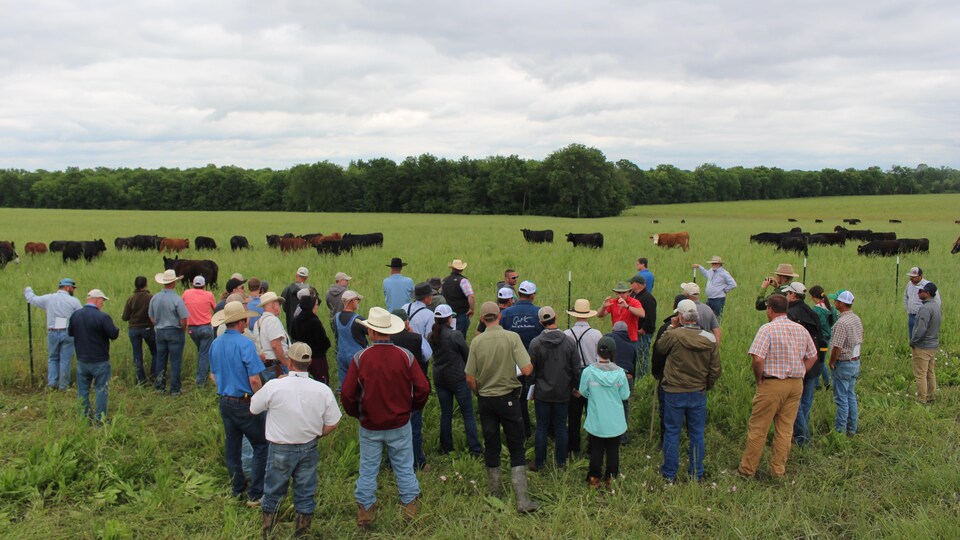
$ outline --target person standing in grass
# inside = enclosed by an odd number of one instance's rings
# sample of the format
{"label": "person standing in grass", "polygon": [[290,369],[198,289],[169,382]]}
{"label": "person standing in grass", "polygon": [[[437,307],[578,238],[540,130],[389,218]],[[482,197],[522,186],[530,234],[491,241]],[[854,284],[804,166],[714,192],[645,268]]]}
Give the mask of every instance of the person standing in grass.
{"label": "person standing in grass", "polygon": [[688,283],[681,283],[681,289],[686,297],[696,305],[699,314],[698,321],[698,325],[703,329],[713,333],[718,344],[721,342],[721,329],[716,315],[709,306],[700,302],[700,288],[698,284],[692,282]]}
{"label": "person standing in grass", "polygon": [[[506,287],[504,287],[498,290],[496,302],[501,311],[501,312],[514,305],[515,299],[515,293],[513,289]],[[483,333],[486,328],[484,321],[482,319],[478,321],[477,330],[478,334]]]}
{"label": "person standing in grass", "polygon": [[[106,415],[108,396],[108,384],[111,373],[109,352],[110,342],[119,336],[119,330],[109,315],[102,311],[104,301],[109,300],[100,289],[94,289],[88,292],[85,306],[71,315],[67,333],[75,340],[77,359],[77,374],[78,394],[84,409],[84,417],[91,418],[96,424],[103,424]],[[94,386],[96,407],[91,417],[90,395],[90,386],[92,382]]]}
{"label": "person standing in grass", "polygon": [[771,422],[775,424],[772,454],[770,462],[770,474],[774,477],[783,477],[786,472],[786,463],[790,453],[793,428],[803,389],[803,378],[807,370],[812,367],[817,357],[817,348],[806,329],[787,318],[787,299],[778,293],[766,298],[768,323],[760,327],[748,352],[751,357],[756,386],[746,446],[736,474],[749,478],[753,478],[761,458]]}
{"label": "person standing in grass", "polygon": [[155,389],[162,393],[166,390],[166,377],[168,360],[170,379],[169,391],[171,396],[179,396],[181,391],[181,373],[186,330],[189,313],[181,297],[176,292],[176,283],[183,276],[177,276],[174,270],[168,270],[155,275],[155,281],[165,287],[152,297],[149,304],[148,313],[156,331],[157,353],[155,368]]}
{"label": "person standing in grass", "polygon": [[755,308],[758,312],[767,310],[766,299],[768,298],[767,293],[767,289],[772,286],[774,287],[773,294],[779,294],[785,296],[787,285],[796,277],[800,276],[795,273],[791,264],[780,263],[772,276],[765,278],[761,285],[755,301]]}
{"label": "person standing in grass", "polygon": [[[903,298],[905,309],[908,315],[908,337],[912,340],[916,316],[923,302],[919,296],[919,292],[929,281],[924,278],[922,268],[918,267],[912,267],[907,275],[909,279],[905,287]],[[941,304],[941,298],[937,295],[933,300],[936,304]]]}
{"label": "person standing in grass", "polygon": [[820,320],[821,334],[821,341],[822,345],[819,350],[818,362],[821,366],[820,377],[817,381],[817,387],[821,381],[825,384],[826,389],[830,389],[831,381],[829,368],[825,360],[832,334],[832,327],[838,319],[839,314],[826,296],[823,287],[819,285],[815,285],[808,290],[809,294],[814,302],[813,309]]}
{"label": "person standing in grass", "polygon": [[466,382],[464,370],[469,353],[469,348],[462,334],[453,330],[451,325],[453,313],[451,308],[445,304],[440,304],[434,313],[435,322],[427,339],[434,351],[433,360],[434,386],[440,406],[440,452],[446,454],[453,451],[452,421],[453,413],[453,401],[455,397],[461,412],[468,446],[472,455],[482,457],[483,449],[479,441],[474,413],[473,397]]}
{"label": "person standing in grass", "polygon": [[[605,335],[615,340],[616,346],[613,361],[626,372],[628,387],[632,395],[636,377],[637,359],[639,342],[630,341],[626,323],[623,321],[619,321],[613,325],[613,331]],[[623,400],[624,415],[629,424],[629,400]],[[620,445],[628,444],[629,438],[626,431],[620,438]]]}
{"label": "person standing in grass", "polygon": [[496,288],[498,292],[503,288],[507,288],[515,293],[517,284],[518,276],[519,278],[517,271],[511,268],[509,268],[504,271],[504,280],[497,283]]}
{"label": "person standing in grass", "polygon": [[260,298],[263,293],[261,290],[261,280],[255,277],[251,277],[247,282],[248,294],[248,300],[245,306],[247,310],[258,313],[258,317],[252,317],[248,324],[249,328],[254,328],[259,319],[259,315],[262,315],[263,310],[260,306]]}
{"label": "person standing in grass", "polygon": [[861,345],[863,341],[863,327],[861,319],[852,310],[854,296],[850,291],[842,290],[828,296],[835,301],[834,304],[840,315],[833,328],[830,346],[830,365],[833,372],[834,400],[836,404],[835,430],[840,433],[845,433],[849,436],[855,435],[858,429],[858,405],[855,391],[856,381],[860,374],[860,363]]}
{"label": "person standing in grass", "polygon": [[629,337],[631,341],[638,341],[639,335],[639,320],[646,316],[641,303],[630,295],[631,289],[627,283],[623,282],[618,282],[612,289],[616,296],[616,298],[609,296],[606,298],[598,311],[597,316],[602,318],[609,313],[613,324],[619,321],[624,321],[627,325]]}
{"label": "person standing in grass", "polygon": [[578,392],[588,400],[587,419],[584,426],[589,435],[591,448],[587,482],[593,488],[599,488],[604,456],[606,456],[606,467],[602,474],[607,487],[619,474],[619,456],[620,438],[627,428],[622,402],[630,397],[625,371],[613,362],[616,346],[614,339],[604,336],[598,343],[596,351],[597,362],[587,367],[581,375]]}
{"label": "person standing in grass", "polygon": [[721,319],[727,294],[738,286],[732,275],[723,267],[723,259],[719,256],[713,256],[709,263],[711,268],[708,270],[698,263],[694,263],[692,266],[697,269],[707,279],[706,292],[707,300],[706,304],[712,309],[718,319]]}
{"label": "person standing in grass", "polygon": [[[425,335],[413,331],[405,309],[401,308],[394,311],[393,315],[399,317],[404,323],[404,328],[399,332],[390,336],[390,342],[411,352],[414,356],[429,386],[429,361],[433,354],[433,350],[427,341]],[[423,447],[422,432],[423,422],[422,409],[413,411],[410,418],[413,440],[414,464],[417,471],[429,471],[427,460]]]}
{"label": "person standing in grass", "polygon": [[197,368],[195,382],[198,387],[203,387],[208,379],[209,367],[209,349],[215,337],[214,330],[211,324],[211,318],[216,304],[214,296],[210,291],[205,290],[206,283],[204,276],[198,275],[193,278],[193,288],[184,291],[182,298],[189,314],[187,321],[188,334],[197,347]]}
{"label": "person standing in grass", "polygon": [[335,274],[335,280],[334,284],[330,286],[325,296],[325,302],[329,312],[329,319],[331,331],[336,335],[334,319],[337,313],[343,311],[344,307],[342,296],[344,292],[348,289],[352,277],[342,271]]}
{"label": "person standing in grass", "polygon": [[818,353],[817,361],[805,374],[803,380],[803,389],[796,419],[794,425],[794,442],[801,448],[810,438],[810,429],[809,422],[816,384],[822,368],[820,350],[826,344],[822,342],[822,330],[819,317],[810,306],[805,303],[806,289],[803,283],[794,281],[787,288],[788,309],[787,313],[788,319],[801,325],[807,330],[817,347]]}
{"label": "person standing in grass", "polygon": [[935,371],[936,355],[939,348],[939,336],[941,321],[941,306],[936,300],[938,287],[932,282],[928,282],[920,289],[919,294],[922,304],[916,315],[912,336],[910,342],[914,364],[914,373],[918,391],[918,400],[922,403],[932,402],[937,386]]}
{"label": "person standing in grass", "polygon": [[681,430],[686,425],[689,442],[689,456],[688,475],[697,481],[701,481],[704,473],[705,441],[704,435],[707,416],[707,391],[711,390],[721,375],[721,368],[718,345],[713,334],[699,327],[697,306],[691,300],[683,300],[678,305],[678,327],[670,327],[657,341],[657,352],[666,356],[661,384],[664,392],[664,416],[663,463],[660,469],[661,475],[670,483],[675,482],[679,467],[679,449]]}
{"label": "person standing in grass", "polygon": [[38,296],[34,292],[29,286],[24,289],[24,295],[28,304],[45,310],[48,348],[48,375],[47,388],[52,389],[57,388],[61,391],[66,391],[70,383],[71,373],[71,364],[75,349],[74,340],[68,333],[68,326],[69,320],[73,313],[82,308],[81,304],[73,295],[76,285],[75,281],[70,278],[63,278],[58,285],[58,290],[54,293]]}
{"label": "person standing in grass", "polygon": [[331,345],[321,321],[317,315],[319,308],[319,299],[309,295],[300,299],[300,314],[295,317],[294,328],[301,342],[306,343],[310,348],[312,356],[312,361],[309,366],[308,373],[313,379],[329,385],[329,368],[326,355]]}
{"label": "person standing in grass", "polygon": [[298,303],[297,295],[300,290],[308,288],[309,269],[305,267],[299,267],[296,272],[295,277],[295,281],[286,287],[279,295],[284,300],[284,311],[286,319],[286,325],[288,336],[292,328]]}
{"label": "person standing in grass", "polygon": [[472,339],[465,369],[466,382],[477,398],[484,441],[485,463],[487,472],[490,494],[495,497],[503,496],[501,481],[501,442],[500,431],[502,426],[510,455],[511,469],[511,481],[516,497],[516,509],[522,513],[534,512],[540,505],[530,499],[527,492],[526,463],[524,447],[524,430],[521,410],[525,405],[520,392],[521,384],[516,375],[517,369],[524,377],[534,372],[529,355],[518,334],[506,331],[500,326],[501,312],[494,302],[483,302],[480,311],[480,317],[487,325],[486,331]]}
{"label": "person standing in grass", "polygon": [[413,439],[410,418],[413,411],[422,409],[429,396],[429,384],[414,355],[409,351],[390,342],[390,337],[404,331],[405,323],[379,306],[370,309],[369,318],[358,323],[367,329],[371,345],[357,353],[352,359],[342,387],[341,398],[345,413],[360,420],[359,435],[360,456],[359,475],[356,482],[355,497],[358,505],[357,524],[360,529],[369,531],[375,514],[377,480],[382,454],[385,447],[396,479],[404,519],[411,520],[417,516],[420,488],[414,469]]}
{"label": "person standing in grass", "polygon": [[364,319],[357,311],[363,298],[360,294],[352,290],[347,290],[342,294],[343,310],[335,315],[333,332],[336,336],[337,344],[337,354],[338,378],[337,393],[341,390],[348,371],[350,361],[355,354],[367,346],[366,329],[359,323]]}
{"label": "person standing in grass", "polygon": [[[257,347],[261,354],[265,368],[272,368],[263,374],[265,381],[280,376],[286,371],[286,353],[290,344],[290,340],[279,318],[285,300],[272,292],[261,295],[260,307],[264,310],[258,321],[257,326],[253,331],[258,341]],[[294,321],[291,318],[289,327],[292,327]]]}
{"label": "person standing in grass", "polygon": [[[590,301],[586,299],[577,299],[574,303],[573,309],[567,310],[567,314],[575,318],[576,323],[564,333],[573,339],[577,348],[578,368],[581,372],[589,365],[596,361],[595,353],[597,344],[603,335],[600,331],[590,326],[589,320],[597,316],[597,311],[591,309]],[[568,415],[567,419],[568,431],[568,450],[571,455],[580,452],[581,444],[581,423],[588,404],[585,398],[579,394],[579,385],[576,385],[576,390],[568,405]]]}
{"label": "person standing in grass", "polygon": [[[128,335],[132,348],[137,386],[148,384],[154,378],[154,365],[157,355],[156,342],[152,323],[148,315],[149,303],[153,296],[147,288],[147,278],[143,276],[137,276],[134,283],[135,291],[126,301],[121,319],[128,323]],[[144,365],[143,342],[146,342],[151,355],[151,362],[148,368]]]}
{"label": "person standing in grass", "polygon": [[308,371],[313,361],[313,352],[307,344],[299,342],[293,344],[288,351],[290,370],[288,377],[268,381],[259,392],[255,393],[250,402],[251,414],[271,413],[266,415],[265,434],[269,444],[262,502],[263,533],[266,537],[271,533],[280,504],[286,494],[289,481],[293,479],[293,504],[296,512],[295,525],[295,536],[302,539],[308,535],[316,505],[315,495],[318,483],[317,469],[319,458],[317,443],[319,438],[329,434],[337,427],[342,415],[333,393],[327,385],[310,377]]}
{"label": "person standing in grass", "polygon": [[452,273],[442,280],[441,293],[455,314],[455,329],[461,332],[465,339],[469,330],[470,318],[474,316],[475,306],[475,294],[471,283],[462,273],[468,264],[459,259],[455,259],[448,266]]}
{"label": "person standing in grass", "polygon": [[644,278],[648,290],[652,293],[654,286],[654,276],[648,267],[648,259],[645,257],[639,257],[636,262],[636,268],[637,272],[635,276]]}
{"label": "person standing in grass", "polygon": [[[501,311],[500,325],[503,329],[518,334],[524,347],[528,351],[533,339],[542,333],[543,327],[538,318],[539,308],[534,303],[537,292],[537,285],[530,281],[524,281],[518,286],[519,299],[515,304]],[[529,438],[533,433],[527,402],[527,398],[531,382],[529,378],[521,375],[520,380],[522,386],[520,399],[523,403],[521,410],[523,421],[525,438]]]}
{"label": "person standing in grass", "polygon": [[630,296],[640,302],[645,314],[639,321],[638,334],[638,362],[636,371],[639,377],[643,377],[650,372],[650,348],[652,337],[656,330],[657,302],[647,286],[644,276],[635,275],[630,280],[631,291]]}
{"label": "person standing in grass", "polygon": [[392,312],[397,309],[410,302],[413,296],[415,286],[413,279],[402,274],[403,269],[408,263],[402,261],[401,257],[394,257],[387,266],[390,268],[390,275],[383,280],[383,289],[387,311]]}

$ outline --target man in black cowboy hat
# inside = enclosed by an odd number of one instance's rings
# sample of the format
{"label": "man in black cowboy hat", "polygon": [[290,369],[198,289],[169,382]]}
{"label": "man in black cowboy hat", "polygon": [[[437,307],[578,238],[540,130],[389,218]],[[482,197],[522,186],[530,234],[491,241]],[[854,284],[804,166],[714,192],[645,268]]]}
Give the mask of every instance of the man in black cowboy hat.
{"label": "man in black cowboy hat", "polygon": [[400,308],[405,304],[409,303],[413,297],[414,289],[414,281],[409,277],[402,275],[402,268],[408,264],[399,257],[394,257],[387,266],[390,268],[391,274],[383,280],[383,289],[386,305],[386,309],[390,312]]}

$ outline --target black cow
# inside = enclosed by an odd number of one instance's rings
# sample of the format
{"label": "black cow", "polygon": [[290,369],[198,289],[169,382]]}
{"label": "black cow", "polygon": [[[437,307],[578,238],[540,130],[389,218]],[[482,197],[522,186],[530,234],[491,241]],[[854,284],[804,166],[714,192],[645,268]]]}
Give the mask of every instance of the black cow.
{"label": "black cow", "polygon": [[58,240],[55,241],[51,241],[48,246],[50,252],[62,252],[64,248],[68,241]]}
{"label": "black cow", "polygon": [[823,223],[823,220],[821,219],[815,219],[815,223]]}
{"label": "black cow", "polygon": [[195,249],[200,250],[216,250],[217,246],[215,241],[213,238],[202,236],[197,236],[195,239]]}
{"label": "black cow", "polygon": [[787,236],[784,236],[780,241],[777,247],[778,251],[790,251],[807,256],[808,254],[808,240],[806,235],[791,235]]}
{"label": "black cow", "polygon": [[813,245],[817,244],[822,245],[837,245],[841,247],[845,245],[846,237],[845,232],[835,232],[833,233],[820,233],[810,234],[808,238],[808,244]]}
{"label": "black cow", "polygon": [[916,251],[923,252],[929,252],[929,240],[926,238],[920,238],[918,239],[898,239],[897,241],[900,245],[900,252],[906,252]]}
{"label": "black cow", "polygon": [[895,232],[873,232],[868,241],[896,240],[897,236]]}
{"label": "black cow", "polygon": [[275,248],[279,248],[280,244],[281,236],[279,235],[273,234],[271,235],[266,235],[266,242],[268,247]]}
{"label": "black cow", "polygon": [[82,242],[74,241],[63,241],[63,245],[61,247],[62,258],[63,262],[67,262],[68,260],[77,261],[84,255]]}
{"label": "black cow", "polygon": [[549,229],[545,230],[539,230],[521,229],[525,241],[533,243],[552,243],[554,238],[554,231]]}
{"label": "black cow", "polygon": [[902,221],[898,219],[888,219],[889,223],[902,223]]}
{"label": "black cow", "polygon": [[116,250],[120,251],[126,249],[133,249],[132,241],[133,243],[133,237],[117,237],[114,241],[114,245]]}
{"label": "black cow", "polygon": [[368,233],[360,234],[346,233],[342,235],[341,242],[341,251],[348,251],[353,248],[372,247],[383,247],[383,232],[376,232],[374,233]]}
{"label": "black cow", "polygon": [[339,255],[341,252],[343,239],[338,240],[330,238],[332,239],[327,239],[317,242],[314,246],[318,254],[330,254]]}
{"label": "black cow", "polygon": [[870,241],[872,238],[873,231],[868,229],[866,230],[849,230],[842,227],[838,225],[834,229],[835,232],[839,232],[844,231],[847,239],[856,240],[866,241]]}
{"label": "black cow", "polygon": [[18,263],[20,262],[19,255],[16,250],[14,242],[0,241],[0,268],[4,268],[9,262]]}
{"label": "black cow", "polygon": [[801,227],[793,227],[786,234],[798,234],[803,232]]}
{"label": "black cow", "polygon": [[841,221],[843,221],[851,225],[855,225],[860,223],[862,221],[858,218],[846,218]]}
{"label": "black cow", "polygon": [[857,247],[857,251],[859,255],[869,255],[892,256],[900,253],[900,245],[898,241],[894,240],[876,240]]}
{"label": "black cow", "polygon": [[567,233],[566,237],[567,241],[572,243],[574,247],[582,246],[599,249],[603,247],[603,241],[604,241],[602,233]]}
{"label": "black cow", "polygon": [[960,252],[960,237],[958,237],[958,238],[955,242],[953,247],[951,251],[951,254],[955,254],[959,252]]}
{"label": "black cow", "polygon": [[193,279],[198,275],[202,275],[208,286],[216,289],[219,269],[218,264],[211,260],[201,260],[179,259],[179,255],[173,259],[163,256],[164,270],[173,269],[177,274],[182,276],[181,281],[185,287],[189,287]]}
{"label": "black cow", "polygon": [[249,243],[246,237],[240,235],[236,235],[231,237],[230,242],[231,250],[235,251],[239,249],[250,249]]}
{"label": "black cow", "polygon": [[788,222],[797,222],[798,220],[794,218],[788,218]]}
{"label": "black cow", "polygon": [[750,236],[750,243],[767,244],[777,246],[784,235],[784,233],[763,232]]}
{"label": "black cow", "polygon": [[81,242],[82,246],[83,254],[84,259],[88,262],[92,261],[96,257],[106,251],[106,245],[102,239],[99,239],[91,241],[85,241]]}
{"label": "black cow", "polygon": [[163,237],[152,235],[136,235],[132,237],[131,244],[132,249],[143,251],[147,251],[158,250]]}

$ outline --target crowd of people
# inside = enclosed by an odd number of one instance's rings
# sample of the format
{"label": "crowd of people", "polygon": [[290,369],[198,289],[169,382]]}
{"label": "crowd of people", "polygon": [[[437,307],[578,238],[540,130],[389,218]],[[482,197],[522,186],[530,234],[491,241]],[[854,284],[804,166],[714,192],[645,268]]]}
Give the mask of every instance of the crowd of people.
{"label": "crowd of people", "polygon": [[[423,442],[423,407],[434,391],[440,406],[439,447],[441,454],[455,451],[452,425],[455,400],[461,412],[468,452],[485,462],[490,495],[502,497],[501,432],[510,456],[509,476],[518,512],[534,512],[540,505],[529,495],[526,475],[551,466],[561,468],[584,447],[590,463],[585,480],[590,487],[608,486],[620,476],[620,446],[628,442],[629,399],[636,380],[649,374],[656,378],[664,481],[674,483],[679,475],[681,430],[689,434],[687,477],[700,482],[704,474],[707,395],[721,377],[720,324],[727,294],[738,286],[717,255],[705,267],[693,265],[706,279],[705,303],[697,282],[683,283],[669,310],[659,311],[647,258],[637,259],[635,276],[612,285],[610,294],[594,310],[589,299],[577,299],[566,312],[576,323],[561,330],[556,308],[536,305],[537,285],[509,268],[495,290],[496,301],[478,301],[462,260],[449,262],[450,275],[417,283],[402,273],[406,262],[393,257],[382,289],[387,305],[360,312],[363,295],[349,288],[352,277],[339,271],[324,296],[309,284],[310,270],[298,267],[294,281],[278,295],[265,280],[233,274],[218,301],[199,275],[181,295],[175,288],[180,276],[170,269],[153,277],[162,290],[152,295],[145,276],[137,276],[123,311],[133,352],[136,382],[176,396],[181,393],[181,370],[187,334],[197,347],[196,386],[215,385],[225,436],[226,460],[233,495],[262,510],[264,537],[269,534],[292,479],[297,536],[307,534],[316,507],[318,440],[338,427],[343,412],[359,419],[359,474],[356,482],[357,526],[369,530],[376,516],[377,479],[384,451],[395,476],[404,518],[416,518],[420,488],[416,473],[430,469]],[[807,289],[789,264],[781,264],[761,285],[754,305],[767,316],[748,350],[756,385],[745,448],[736,474],[755,477],[771,422],[775,427],[769,475],[783,477],[791,447],[809,442],[811,408],[816,387],[832,388],[836,411],[834,430],[852,437],[858,432],[857,390],[864,329],[849,289],[827,294],[820,285]],[[97,424],[106,420],[111,343],[120,331],[102,307],[109,299],[99,288],[88,291],[85,306],[74,297],[75,281],[64,277],[55,293],[39,296],[28,286],[23,293],[30,304],[46,310],[49,357],[47,387],[67,390],[74,348],[77,356],[77,385],[85,416]],[[903,293],[919,401],[932,402],[936,389],[935,363],[940,323],[940,300],[936,288],[916,266]],[[610,316],[613,331],[603,335],[590,322]],[[534,460],[526,461],[524,444],[534,437]],[[318,313],[325,304],[331,341]],[[328,355],[337,362],[335,379],[331,377]],[[476,336],[467,343],[468,329],[476,322]],[[144,363],[144,342],[153,362]],[[553,437],[553,464],[546,458]]]}

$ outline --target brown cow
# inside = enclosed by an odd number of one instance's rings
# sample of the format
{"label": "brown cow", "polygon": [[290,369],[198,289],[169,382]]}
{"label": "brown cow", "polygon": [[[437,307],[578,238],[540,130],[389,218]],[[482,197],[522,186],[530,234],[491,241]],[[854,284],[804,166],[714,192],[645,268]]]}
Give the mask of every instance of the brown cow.
{"label": "brown cow", "polygon": [[280,248],[281,252],[287,252],[297,250],[301,250],[306,248],[310,245],[306,240],[302,238],[295,237],[293,238],[280,238]]}
{"label": "brown cow", "polygon": [[316,247],[324,243],[333,242],[339,242],[343,239],[341,233],[337,232],[334,232],[328,235],[314,235],[310,237],[309,241],[312,246]]}
{"label": "brown cow", "polygon": [[164,238],[160,241],[159,250],[161,252],[181,251],[190,247],[190,243],[189,239],[185,238],[180,239],[176,238]]}
{"label": "brown cow", "polygon": [[25,249],[26,253],[31,255],[47,253],[48,250],[46,244],[41,242],[27,242],[25,245]]}
{"label": "brown cow", "polygon": [[689,232],[679,232],[677,233],[657,233],[650,237],[654,245],[667,249],[676,247],[680,247],[685,252],[689,250]]}

